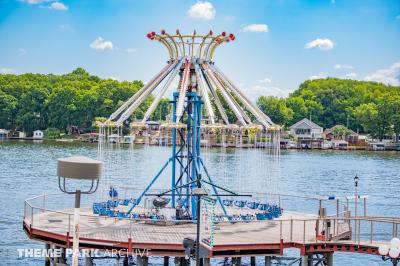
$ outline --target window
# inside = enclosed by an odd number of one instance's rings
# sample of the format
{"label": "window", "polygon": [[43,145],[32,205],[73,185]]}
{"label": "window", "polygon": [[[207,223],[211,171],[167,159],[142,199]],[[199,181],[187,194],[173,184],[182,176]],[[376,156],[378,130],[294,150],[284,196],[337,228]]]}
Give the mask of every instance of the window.
{"label": "window", "polygon": [[299,135],[309,134],[311,133],[311,129],[301,128],[296,128],[295,131],[296,134]]}

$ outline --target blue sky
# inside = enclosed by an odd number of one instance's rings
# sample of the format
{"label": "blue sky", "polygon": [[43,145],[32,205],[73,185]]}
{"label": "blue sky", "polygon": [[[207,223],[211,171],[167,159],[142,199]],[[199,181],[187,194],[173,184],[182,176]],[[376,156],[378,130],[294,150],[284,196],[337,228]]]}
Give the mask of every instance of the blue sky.
{"label": "blue sky", "polygon": [[167,52],[159,43],[150,41],[144,36],[150,31],[166,30],[172,32],[178,28],[183,32],[207,32],[211,29],[217,33],[224,31],[233,32],[237,37],[235,41],[224,45],[215,53],[215,63],[253,99],[260,95],[271,95],[284,96],[298,87],[301,82],[307,79],[327,76],[334,77],[374,80],[400,86],[400,1],[380,0],[311,0],[307,1],[291,0],[234,0],[230,1],[214,0],[205,1],[159,0],[136,1],[132,0],[61,1],[45,0],[0,0],[0,73],[67,73],[78,67],[83,67],[91,73],[105,78],[112,77],[122,80],[140,79],[146,82],[163,67],[167,58]]}

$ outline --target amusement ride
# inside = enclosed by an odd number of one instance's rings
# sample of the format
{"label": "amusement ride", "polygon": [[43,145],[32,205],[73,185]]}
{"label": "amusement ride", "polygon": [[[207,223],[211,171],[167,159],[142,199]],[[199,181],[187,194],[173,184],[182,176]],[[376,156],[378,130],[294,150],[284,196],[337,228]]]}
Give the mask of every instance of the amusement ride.
{"label": "amusement ride", "polygon": [[[103,123],[98,122],[100,136],[99,145],[107,144],[110,136],[118,142],[122,140],[123,128],[129,125],[132,137],[140,131],[144,135],[149,126],[147,123],[161,101],[174,85],[174,80],[178,77],[178,83],[172,94],[170,113],[160,126],[160,130],[169,138],[162,137],[158,140],[171,146],[172,154],[142,192],[137,198],[125,199],[120,202],[131,207],[125,211],[113,211],[119,203],[111,201],[107,202],[95,203],[94,212],[103,215],[130,217],[134,215],[141,218],[144,214],[135,212],[135,207],[139,205],[162,173],[171,165],[171,187],[159,195],[164,203],[174,209],[179,209],[174,216],[168,218],[193,220],[197,219],[196,198],[191,195],[198,188],[203,187],[218,204],[221,213],[215,215],[213,219],[228,220],[243,220],[270,219],[280,216],[282,210],[275,204],[270,204],[266,200],[260,201],[242,200],[239,194],[216,184],[210,174],[202,157],[202,147],[208,145],[212,137],[221,139],[219,144],[223,147],[227,145],[227,135],[243,146],[243,138],[257,146],[273,150],[277,155],[279,151],[279,135],[280,127],[276,125],[223,73],[214,65],[213,56],[217,47],[235,40],[235,34],[223,32],[214,36],[212,31],[205,35],[200,35],[195,31],[191,34],[181,34],[178,29],[173,36],[162,30],[159,34],[153,31],[146,35],[149,40],[161,42],[167,49],[170,56],[166,66],[142,88],[123,104]],[[132,115],[154,91],[158,91],[140,121],[133,120]],[[245,207],[251,210],[243,213],[230,213],[229,209],[234,206]],[[151,217],[160,217],[152,214]]]}

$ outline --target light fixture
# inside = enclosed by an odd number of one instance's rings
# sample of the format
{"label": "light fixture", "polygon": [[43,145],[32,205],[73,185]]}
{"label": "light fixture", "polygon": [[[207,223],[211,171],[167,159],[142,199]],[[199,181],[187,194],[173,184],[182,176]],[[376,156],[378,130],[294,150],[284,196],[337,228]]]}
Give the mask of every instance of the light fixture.
{"label": "light fixture", "polygon": [[[80,208],[81,194],[92,194],[97,190],[99,181],[101,174],[102,162],[82,156],[73,156],[73,157],[58,159],[57,172],[59,187],[62,192],[75,195],[74,222],[73,249],[72,266],[78,266],[79,245],[80,215]],[[90,184],[90,188],[83,190],[78,189],[72,190],[67,188],[66,179],[77,180]]]}
{"label": "light fixture", "polygon": [[396,238],[393,238],[390,242],[390,244],[388,245],[383,245],[379,246],[378,251],[378,253],[382,256],[382,260],[386,261],[389,260],[394,264],[392,265],[398,265],[398,264],[400,260],[400,239]]}

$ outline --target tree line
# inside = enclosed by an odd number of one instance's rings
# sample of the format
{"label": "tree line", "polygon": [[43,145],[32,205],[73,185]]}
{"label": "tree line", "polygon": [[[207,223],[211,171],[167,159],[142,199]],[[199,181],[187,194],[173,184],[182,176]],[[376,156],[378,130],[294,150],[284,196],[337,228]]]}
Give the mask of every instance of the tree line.
{"label": "tree line", "polygon": [[302,83],[297,90],[292,93],[286,98],[280,98],[268,96],[262,96],[258,99],[257,103],[261,110],[268,114],[275,123],[288,127],[303,118],[311,118],[311,120],[324,128],[329,128],[335,125],[344,125],[357,132],[367,133],[374,137],[379,138],[396,134],[397,140],[400,133],[400,87],[392,86],[388,86],[381,83],[332,78],[309,80]]}
{"label": "tree line", "polygon": [[[0,75],[0,128],[25,131],[29,133],[37,129],[55,128],[64,131],[71,126],[82,128],[91,129],[93,121],[101,117],[106,118],[143,86],[142,82],[137,80],[120,82],[112,79],[102,79],[87,72],[81,68],[77,68],[73,72],[63,75],[44,74]],[[332,78],[309,80],[304,82],[292,93],[286,98],[280,98],[268,96],[261,96],[257,101],[258,106],[276,123],[288,127],[306,116],[326,129],[339,124],[347,126],[355,131],[366,133],[379,138],[393,134],[400,134],[400,87],[388,86],[381,83]],[[163,99],[151,118],[153,120],[164,120],[170,111],[168,99]],[[141,119],[151,103],[153,96],[149,96],[133,115],[133,119]],[[228,113],[231,122],[235,122],[234,114]],[[221,101],[224,106],[227,103]]]}
{"label": "tree line", "polygon": [[[71,73],[64,75],[42,74],[0,75],[0,128],[24,131],[28,134],[37,129],[53,128],[65,131],[71,126],[90,129],[94,120],[100,117],[107,117],[113,112],[125,101],[135,93],[143,86],[143,82],[136,80],[129,82],[125,81],[121,82],[110,79],[102,79],[87,72],[81,68],[77,68]],[[162,119],[168,107],[168,102],[164,99],[153,115],[153,119]],[[149,96],[134,114],[135,118],[142,118],[153,97]]]}

